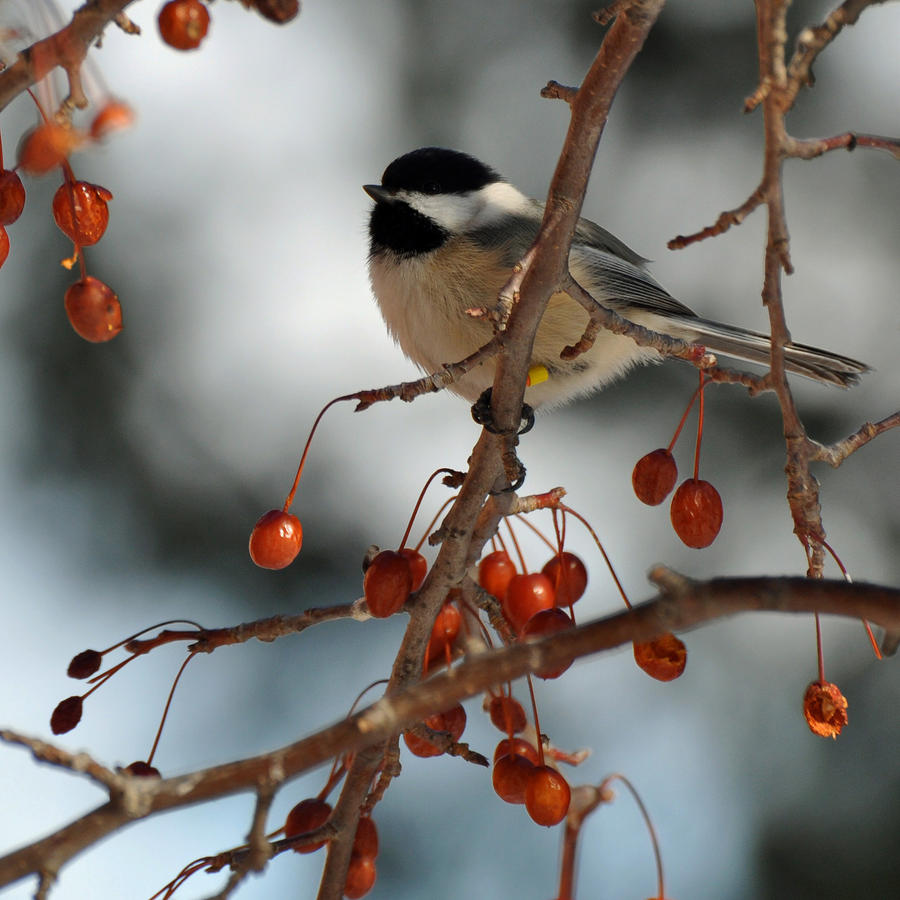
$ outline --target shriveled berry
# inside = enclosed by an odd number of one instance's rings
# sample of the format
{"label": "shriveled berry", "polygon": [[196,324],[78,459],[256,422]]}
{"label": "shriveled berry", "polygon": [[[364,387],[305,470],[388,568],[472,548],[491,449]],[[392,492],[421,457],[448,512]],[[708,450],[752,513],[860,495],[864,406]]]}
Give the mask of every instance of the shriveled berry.
{"label": "shriveled berry", "polygon": [[539,611],[551,608],[555,605],[555,593],[552,583],[548,577],[542,573],[515,574],[510,580],[505,595],[500,604],[504,615],[516,633],[520,633],[530,618]]}
{"label": "shriveled berry", "polygon": [[376,880],[376,868],[374,859],[367,856],[352,855],[348,868],[343,894],[349,900],[357,900],[369,893]]}
{"label": "shriveled berry", "polygon": [[105,232],[109,219],[108,202],[114,197],[106,188],[83,181],[63,182],[55,193],[52,204],[54,218],[59,228],[78,246],[89,246],[98,242]]}
{"label": "shriveled berry", "polygon": [[31,175],[43,175],[61,164],[84,140],[83,135],[71,128],[51,121],[42,123],[24,135],[19,145],[18,160],[19,168]]}
{"label": "shriveled berry", "polygon": [[834,683],[815,681],[808,685],[803,699],[803,712],[810,730],[818,736],[836,738],[848,721],[847,708],[849,703]]}
{"label": "shriveled berry", "polygon": [[139,777],[161,777],[160,770],[144,761],[135,761],[125,767],[124,772],[129,775]]}
{"label": "shriveled berry", "polygon": [[568,811],[571,795],[570,788],[565,778],[553,768],[539,765],[535,767],[529,776],[525,794],[525,806],[529,815],[537,824],[549,827],[557,824],[564,819]]}
{"label": "shriveled berry", "polygon": [[583,596],[586,589],[588,578],[586,568],[580,558],[574,554],[565,551],[549,560],[541,570],[550,580],[554,586],[556,597],[556,605],[562,607],[571,605]]}
{"label": "shriveled berry", "polygon": [[632,484],[636,495],[641,502],[653,506],[661,504],[672,490],[677,479],[677,467],[673,457],[669,450],[661,448],[644,455],[635,465],[632,474]]}
{"label": "shriveled berry", "polygon": [[500,601],[504,598],[509,583],[513,576],[517,574],[516,566],[505,551],[501,550],[491,552],[480,561],[478,572],[478,580],[481,587]]}
{"label": "shriveled berry", "polygon": [[680,485],[672,499],[670,510],[670,517],[675,532],[686,545],[693,548],[703,548],[710,545],[715,539],[721,527],[723,519],[723,508],[721,499],[715,488],[707,481],[692,478],[686,480]]}
{"label": "shriveled berry", "polygon": [[377,554],[367,569],[364,576],[364,594],[369,611],[374,617],[381,618],[389,617],[399,611],[410,595],[412,587],[412,575],[408,559],[397,551],[385,550]]}
{"label": "shriveled berry", "polygon": [[75,331],[83,338],[91,342],[106,342],[115,337],[122,329],[122,311],[118,298],[109,286],[93,276],[88,276],[68,287],[64,297],[64,304],[69,321]]}
{"label": "shriveled berry", "polygon": [[524,804],[528,783],[536,764],[524,756],[513,754],[502,756],[495,760],[492,773],[492,785],[497,795],[507,803],[516,804]]}
{"label": "shriveled berry", "polygon": [[83,701],[80,696],[72,696],[60,702],[53,711],[50,722],[52,733],[57,734],[62,734],[74,729],[82,717]]}
{"label": "shriveled berry", "polygon": [[255,524],[249,540],[249,550],[251,558],[255,564],[263,568],[278,570],[286,567],[297,557],[302,545],[302,527],[298,518],[282,509],[272,509],[263,515]]}
{"label": "shriveled berry", "polygon": [[400,555],[407,559],[410,569],[412,580],[411,591],[417,591],[423,582],[427,573],[427,562],[424,556],[420,553],[412,548],[404,547],[398,551]]}
{"label": "shriveled berry", "polygon": [[524,709],[521,704],[512,696],[502,695],[491,698],[489,706],[489,714],[491,721],[498,730],[510,735],[518,733],[524,730],[527,724],[527,720]]}
{"label": "shriveled berry", "polygon": [[197,49],[208,32],[210,21],[210,15],[205,5],[198,0],[171,0],[161,8],[158,18],[158,27],[163,40],[175,49],[184,50]]}
{"label": "shriveled berry", "polygon": [[667,633],[651,641],[633,644],[634,657],[638,666],[654,679],[665,682],[673,680],[681,676],[685,669],[687,654],[685,644],[672,633]]}
{"label": "shriveled berry", "polygon": [[67,670],[67,675],[72,678],[81,679],[87,678],[97,672],[102,662],[102,655],[96,650],[88,649],[76,655],[71,661]]}
{"label": "shriveled berry", "polygon": [[[457,741],[465,730],[466,720],[466,714],[464,708],[458,704],[446,712],[427,717],[424,721],[425,726],[434,731],[447,732],[453,741]],[[408,748],[415,755],[421,757],[428,757],[441,755],[444,751],[434,744],[409,732],[404,732],[403,737]]]}
{"label": "shriveled berry", "polygon": [[0,226],[10,225],[18,219],[23,211],[25,203],[25,190],[19,175],[14,170],[0,170]]}
{"label": "shriveled berry", "polygon": [[[542,637],[558,633],[573,628],[574,624],[569,615],[558,606],[538,612],[528,620],[522,631],[522,638],[535,637]],[[571,665],[571,660],[554,667],[539,670],[534,674],[543,679],[553,679],[558,677],[566,671]]]}
{"label": "shriveled berry", "polygon": [[[325,824],[331,814],[332,808],[326,801],[315,798],[309,798],[303,800],[292,808],[287,815],[284,827],[285,838],[292,838],[305,833],[310,832]],[[325,839],[314,843],[296,845],[292,848],[296,852],[303,854],[312,853],[325,845]]]}

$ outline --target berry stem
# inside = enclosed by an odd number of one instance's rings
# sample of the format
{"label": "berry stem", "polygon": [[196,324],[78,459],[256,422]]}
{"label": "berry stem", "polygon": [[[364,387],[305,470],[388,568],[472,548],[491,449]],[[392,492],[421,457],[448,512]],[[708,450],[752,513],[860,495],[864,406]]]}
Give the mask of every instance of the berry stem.
{"label": "berry stem", "polygon": [[557,548],[527,517],[521,513],[515,513],[515,518],[528,528],[543,541],[551,551],[555,554],[557,553]]}
{"label": "berry stem", "polygon": [[458,494],[454,494],[444,502],[435,514],[424,531],[420,539],[413,549],[418,553],[425,541],[436,525],[439,518],[450,505],[458,498]]}
{"label": "berry stem", "polygon": [[[557,547],[556,552],[559,562],[559,571],[562,583],[566,589],[567,594],[571,594],[570,589],[570,575],[563,556],[565,543],[566,531],[566,521],[565,512],[562,513],[562,524],[561,528],[558,519],[558,511],[555,506],[552,510],[553,523],[557,541]],[[574,600],[568,604],[569,613],[573,623],[575,623]]]}
{"label": "berry stem", "polygon": [[169,693],[164,709],[158,729],[149,754],[146,761],[148,765],[151,765],[157,749],[177,685],[188,663],[194,658],[196,654],[192,652],[186,658],[180,667],[176,675]]}
{"label": "berry stem", "polygon": [[824,660],[822,643],[821,628],[819,613],[815,611],[816,642],[817,650],[819,683],[824,685],[825,681]]}
{"label": "berry stem", "polygon": [[404,549],[416,516],[423,500],[426,492],[434,478],[441,474],[454,474],[454,471],[445,467],[436,470],[429,476],[421,490],[409,520],[398,549]]}
{"label": "berry stem", "polygon": [[701,384],[694,392],[684,411],[667,449],[670,453],[676,443],[696,399],[708,382],[704,378],[703,372],[701,375]]}
{"label": "berry stem", "polygon": [[521,567],[521,571],[523,574],[527,574],[528,570],[523,553],[510,523],[507,518],[506,523],[509,534],[519,559]]}
{"label": "berry stem", "polygon": [[699,396],[698,415],[697,434],[695,450],[693,479],[698,481],[700,450],[703,430],[704,418],[704,395],[703,391],[704,383],[704,374],[701,370],[700,375],[700,385],[697,390]]}

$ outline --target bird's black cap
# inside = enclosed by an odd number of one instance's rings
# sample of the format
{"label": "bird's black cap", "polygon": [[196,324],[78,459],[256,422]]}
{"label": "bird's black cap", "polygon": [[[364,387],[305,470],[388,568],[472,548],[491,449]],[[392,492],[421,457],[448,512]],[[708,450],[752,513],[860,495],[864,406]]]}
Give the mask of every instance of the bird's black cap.
{"label": "bird's black cap", "polygon": [[404,189],[429,194],[452,193],[461,194],[478,190],[489,184],[504,180],[492,169],[473,157],[459,151],[427,146],[408,153],[396,159],[387,167],[382,177],[382,186],[390,190]]}

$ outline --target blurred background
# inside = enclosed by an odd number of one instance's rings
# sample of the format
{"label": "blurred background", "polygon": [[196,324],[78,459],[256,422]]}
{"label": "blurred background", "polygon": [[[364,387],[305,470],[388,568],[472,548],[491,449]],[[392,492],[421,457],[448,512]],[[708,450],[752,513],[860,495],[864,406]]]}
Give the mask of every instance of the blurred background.
{"label": "blurred background", "polygon": [[[283,501],[314,414],[333,396],[417,376],[387,336],[366,282],[368,199],[360,188],[410,148],[432,144],[461,148],[489,162],[530,195],[544,196],[568,124],[567,106],[537,96],[548,79],[578,84],[600,44],[590,2],[389,0],[362,4],[308,0],[299,19],[280,29],[230,3],[213,4],[211,32],[199,52],[180,53],[161,44],[154,20],[160,3],[137,3],[127,11],[145,32],[137,39],[110,27],[96,59],[111,90],[137,108],[135,128],[72,160],[77,176],[112,190],[110,230],[88,254],[89,272],[111,284],[122,300],[126,330],[109,345],[90,346],[71,332],[61,300],[71,276],[58,263],[71,249],[48,213],[57,178],[28,179],[26,213],[10,229],[11,255],[0,273],[0,546],[6,631],[0,723],[48,739],[50,710],[79,687],[64,676],[70,657],[88,647],[102,649],[154,622],[183,616],[214,627],[351,600],[361,594],[360,561],[367,545],[396,546],[422,482],[437,466],[463,467],[478,433],[465,404],[448,395],[377,406],[361,415],[338,405],[322,421],[296,502],[306,538],[298,561],[281,574],[254,568],[245,549],[255,519]],[[579,662],[562,679],[537,686],[544,729],[557,745],[594,751],[571,780],[586,783],[622,771],[639,789],[659,831],[671,898],[889,898],[900,876],[897,660],[876,663],[859,623],[824,620],[826,671],[849,698],[850,725],[836,742],[812,737],[801,716],[802,690],[817,674],[811,617],[745,616],[690,633],[688,671],[671,685],[652,682],[625,652]],[[671,2],[619,94],[601,145],[584,211],[650,258],[659,281],[703,315],[765,329],[760,297],[765,221],[760,211],[727,235],[674,254],[664,248],[669,237],[699,229],[744,200],[760,177],[761,116],[740,113],[757,80],[752,3]],[[692,576],[803,573],[806,565],[785,504],[780,416],[774,399],[727,386],[709,389],[701,471],[725,499],[724,531],[708,551],[689,551],[672,534],[666,508],[644,508],[631,493],[630,469],[642,454],[667,443],[697,380],[691,368],[674,362],[642,370],[603,394],[542,418],[520,447],[531,492],[564,485],[571,505],[591,519],[635,602],[652,595],[644,573],[660,561]],[[897,409],[900,177],[890,154],[860,150],[786,165],[786,200],[796,272],[784,285],[794,338],[866,360],[876,370],[848,393],[796,381],[798,407],[813,437],[830,442]],[[337,719],[367,683],[387,675],[405,621],[333,624],[272,644],[248,643],[194,661],[180,685],[155,762],[168,776],[277,748]],[[419,760],[403,754],[403,771],[375,812],[382,845],[373,897],[555,897],[560,833],[539,828],[491,791],[489,772],[450,758]],[[253,800],[240,796],[154,818],[121,832],[65,867],[53,898],[148,898],[191,860],[243,842]],[[788,124],[796,136],[900,132],[900,7],[872,8],[823,55]],[[827,535],[856,579],[894,584],[900,581],[898,435],[888,433],[836,470],[819,467]],[[114,766],[145,758],[182,651],[172,646],[134,663],[87,702],[83,722],[58,742]],[[38,765],[21,749],[0,747],[0,849],[34,840],[102,802],[102,794],[81,779]],[[645,898],[656,889],[650,844],[633,802],[623,794],[585,827],[579,870],[579,897]],[[323,856],[284,855],[239,891],[241,898],[315,897]],[[619,602],[597,551],[576,526],[568,544],[586,560],[592,581],[578,609],[583,621],[618,609]],[[7,160],[36,113],[21,97],[0,118]],[[325,770],[292,782],[276,798],[272,829],[298,800],[319,792]],[[487,755],[499,739],[473,699],[465,739]],[[801,0],[790,8],[791,33],[824,17],[829,4]],[[187,899],[215,895],[224,877],[197,875],[177,895]],[[693,459],[693,418],[675,453],[684,473]],[[428,495],[416,537],[448,493],[439,486]],[[524,538],[530,561],[539,568],[548,553]],[[0,13],[16,22],[23,5],[5,0]],[[32,883],[1,892],[5,898],[31,897]]]}

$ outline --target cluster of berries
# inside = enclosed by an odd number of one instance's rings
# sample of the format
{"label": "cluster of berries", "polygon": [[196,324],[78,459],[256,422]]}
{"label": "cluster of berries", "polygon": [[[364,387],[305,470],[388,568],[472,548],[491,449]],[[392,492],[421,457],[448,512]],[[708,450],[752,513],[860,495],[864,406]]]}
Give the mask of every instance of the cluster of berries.
{"label": "cluster of berries", "polygon": [[[192,50],[198,48],[207,34],[211,19],[206,4],[198,0],[169,0],[160,10],[157,21],[161,37],[170,46],[179,50]],[[283,24],[293,19],[298,14],[300,6],[299,0],[239,0],[246,8],[253,9],[264,17],[278,24]]]}

